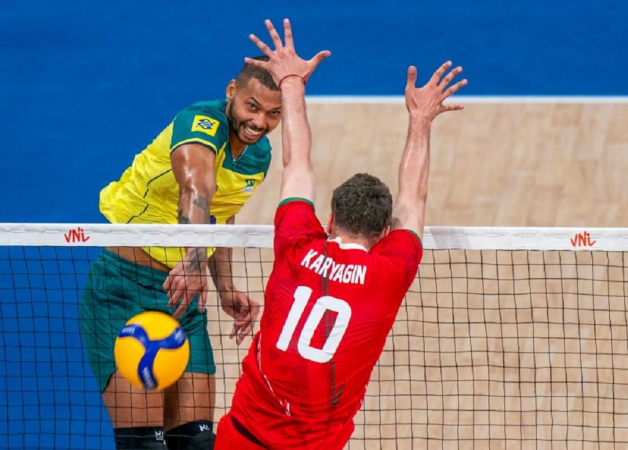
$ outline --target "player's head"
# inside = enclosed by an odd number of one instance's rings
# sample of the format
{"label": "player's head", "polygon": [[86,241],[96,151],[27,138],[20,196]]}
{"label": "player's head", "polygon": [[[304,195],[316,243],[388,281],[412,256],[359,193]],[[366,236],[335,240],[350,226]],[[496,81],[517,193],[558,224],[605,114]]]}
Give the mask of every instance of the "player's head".
{"label": "player's head", "polygon": [[392,197],[389,189],[379,178],[366,174],[356,174],[334,190],[331,205],[331,214],[329,228],[330,234],[342,234],[354,238],[360,238],[368,240],[372,245],[387,234],[390,228],[392,213]]}
{"label": "player's head", "polygon": [[[235,81],[238,88],[245,87],[251,79],[256,79],[265,87],[272,91],[280,92],[280,90],[276,85],[270,73],[265,69],[245,63],[239,74]],[[254,57],[252,59],[266,62],[269,61],[269,57],[264,55],[260,56]]]}
{"label": "player's head", "polygon": [[[269,72],[262,68],[256,67],[245,63],[237,78],[229,82],[226,93],[228,101],[227,114],[230,124],[231,132],[244,144],[252,144],[256,142],[263,136],[276,128],[281,118],[281,92],[274,82]],[[267,61],[268,56],[259,56],[252,59]]]}

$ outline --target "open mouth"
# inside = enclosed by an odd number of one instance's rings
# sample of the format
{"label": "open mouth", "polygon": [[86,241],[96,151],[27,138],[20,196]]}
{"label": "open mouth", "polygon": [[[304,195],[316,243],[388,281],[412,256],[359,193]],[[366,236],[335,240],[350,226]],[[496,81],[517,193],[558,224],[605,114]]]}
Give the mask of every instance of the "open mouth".
{"label": "open mouth", "polygon": [[254,128],[247,124],[246,124],[242,126],[242,127],[246,138],[254,140],[258,139],[264,134],[262,130]]}

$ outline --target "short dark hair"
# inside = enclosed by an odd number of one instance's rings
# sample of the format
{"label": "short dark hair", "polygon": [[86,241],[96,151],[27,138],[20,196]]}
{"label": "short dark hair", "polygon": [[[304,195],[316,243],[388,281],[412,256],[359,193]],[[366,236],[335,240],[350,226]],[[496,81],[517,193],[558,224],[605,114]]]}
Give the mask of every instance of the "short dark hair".
{"label": "short dark hair", "polygon": [[[276,85],[271,75],[267,70],[245,63],[236,80],[236,83],[238,87],[246,86],[251,78],[255,78],[264,86],[273,91],[278,91],[280,90]],[[254,57],[250,59],[262,61],[268,61],[269,59],[266,55]]]}
{"label": "short dark hair", "polygon": [[359,235],[371,239],[376,239],[391,222],[392,212],[392,197],[389,189],[379,178],[364,173],[355,175],[335,189],[333,193],[331,208],[335,226],[343,231],[355,236]]}

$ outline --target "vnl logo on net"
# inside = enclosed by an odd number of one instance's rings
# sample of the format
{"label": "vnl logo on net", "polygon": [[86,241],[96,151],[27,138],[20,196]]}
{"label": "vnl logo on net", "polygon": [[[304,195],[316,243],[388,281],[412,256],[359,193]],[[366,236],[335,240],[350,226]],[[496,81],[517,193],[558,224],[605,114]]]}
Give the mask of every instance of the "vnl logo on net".
{"label": "vnl logo on net", "polygon": [[592,241],[590,234],[586,231],[580,233],[576,233],[574,237],[570,239],[572,247],[593,247],[597,241],[595,240]]}
{"label": "vnl logo on net", "polygon": [[84,231],[80,226],[74,229],[70,229],[67,234],[66,232],[64,235],[65,240],[67,243],[86,242],[92,237],[86,236]]}

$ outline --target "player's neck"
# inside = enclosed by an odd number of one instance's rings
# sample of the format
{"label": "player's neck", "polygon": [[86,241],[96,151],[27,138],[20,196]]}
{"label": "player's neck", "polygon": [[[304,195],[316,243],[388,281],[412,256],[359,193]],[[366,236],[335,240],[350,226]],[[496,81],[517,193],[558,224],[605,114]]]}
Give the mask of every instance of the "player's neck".
{"label": "player's neck", "polygon": [[232,133],[230,136],[229,142],[229,146],[231,151],[232,158],[235,160],[236,159],[243,153],[247,146],[246,144],[242,142]]}
{"label": "player's neck", "polygon": [[331,239],[340,239],[343,244],[357,244],[363,247],[368,251],[375,245],[376,241],[375,242],[371,239],[368,239],[361,236],[358,236],[332,230],[328,237]]}

